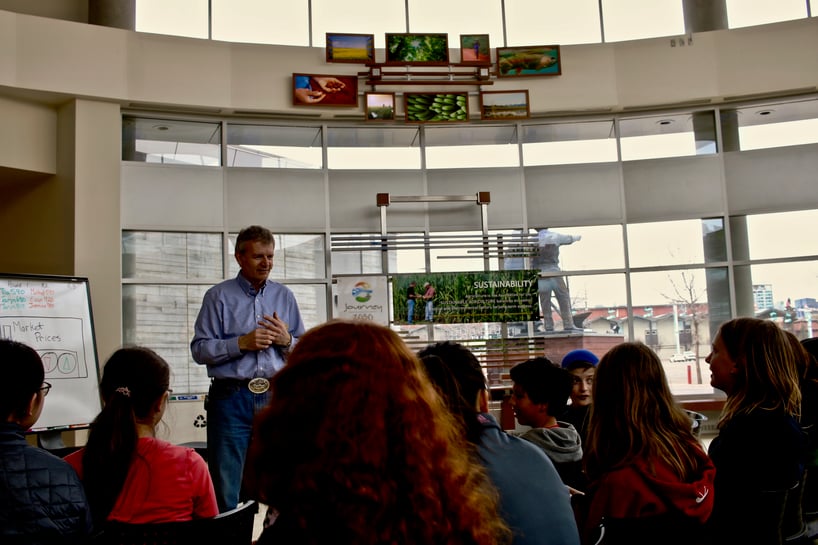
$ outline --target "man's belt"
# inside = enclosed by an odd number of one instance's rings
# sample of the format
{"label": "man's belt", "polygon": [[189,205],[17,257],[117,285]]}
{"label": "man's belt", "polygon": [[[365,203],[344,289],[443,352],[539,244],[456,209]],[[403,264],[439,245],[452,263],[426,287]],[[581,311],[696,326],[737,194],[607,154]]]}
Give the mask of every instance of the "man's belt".
{"label": "man's belt", "polygon": [[249,379],[217,378],[212,378],[212,384],[222,386],[243,388],[245,387],[255,394],[262,394],[268,391],[270,386],[270,382],[269,379],[260,377]]}

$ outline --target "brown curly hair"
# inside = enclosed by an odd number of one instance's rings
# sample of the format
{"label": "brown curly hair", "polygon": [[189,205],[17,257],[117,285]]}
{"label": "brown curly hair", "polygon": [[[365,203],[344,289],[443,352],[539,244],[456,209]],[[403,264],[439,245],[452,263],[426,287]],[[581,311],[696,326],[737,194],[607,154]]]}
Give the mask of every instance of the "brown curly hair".
{"label": "brown curly hair", "polygon": [[247,484],[258,500],[275,509],[291,528],[297,528],[298,542],[308,544],[438,544],[442,545],[506,543],[510,534],[498,511],[497,495],[481,467],[471,459],[461,431],[425,375],[419,360],[393,330],[372,323],[335,320],[310,330],[300,338],[285,366],[272,380],[272,402],[257,420],[247,463]]}

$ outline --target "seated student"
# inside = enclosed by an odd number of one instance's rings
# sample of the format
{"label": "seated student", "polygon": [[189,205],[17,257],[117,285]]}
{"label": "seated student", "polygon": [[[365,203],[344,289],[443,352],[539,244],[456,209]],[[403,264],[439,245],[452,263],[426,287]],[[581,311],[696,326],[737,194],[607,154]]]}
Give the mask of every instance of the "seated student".
{"label": "seated student", "polygon": [[0,384],[0,544],[70,544],[79,542],[91,534],[91,515],[81,483],[75,471],[64,461],[42,449],[29,445],[24,433],[33,426],[39,418],[51,386],[44,381],[44,368],[40,357],[34,349],[15,341],[0,339],[0,366],[2,373]]}
{"label": "seated student", "polygon": [[97,526],[102,527],[105,520],[129,523],[150,523],[188,520],[215,516],[218,512],[214,489],[205,461],[193,449],[174,445],[156,438],[156,428],[164,413],[169,397],[170,368],[167,362],[152,350],[142,347],[125,347],[117,350],[105,364],[100,386],[103,408],[91,425],[86,447],[65,457],[81,476]]}
{"label": "seated student", "polygon": [[604,525],[606,543],[694,545],[705,540],[705,525],[719,491],[714,485],[715,469],[692,431],[689,417],[673,399],[660,359],[648,346],[640,342],[626,342],[611,348],[597,365],[589,427],[589,441],[584,447],[586,470],[590,482],[584,504],[578,511],[584,543],[596,543],[600,524]]}
{"label": "seated student", "polygon": [[419,352],[428,374],[446,400],[452,412],[458,419],[476,457],[485,465],[492,481],[498,490],[503,514],[514,535],[514,544],[563,545],[579,543],[578,531],[571,507],[569,493],[548,457],[537,446],[502,431],[493,416],[488,413],[488,394],[483,370],[473,353],[463,345],[453,342],[440,342],[426,347]]}
{"label": "seated student", "polygon": [[800,423],[807,436],[805,467],[808,473],[803,498],[805,514],[813,518],[818,511],[818,336],[799,341],[807,354],[808,358],[801,376],[801,385],[802,399]]}
{"label": "seated student", "polygon": [[713,340],[711,352],[706,358],[711,370],[711,385],[725,392],[727,396],[718,425],[720,434],[710,442],[709,454],[717,469],[715,505],[711,522],[715,543],[761,543],[775,545],[783,542],[781,526],[787,491],[800,481],[803,469],[806,440],[797,420],[801,403],[799,373],[792,346],[782,330],[774,322],[753,318],[737,318],[722,324]]}
{"label": "seated student", "polygon": [[585,489],[586,481],[582,465],[582,449],[579,434],[571,424],[557,420],[557,415],[563,414],[572,386],[572,375],[563,369],[554,365],[550,360],[544,357],[537,357],[513,366],[509,372],[513,383],[511,402],[517,420],[521,425],[531,427],[526,431],[515,434],[538,446],[550,458],[565,484],[580,491]]}
{"label": "seated student", "polygon": [[593,383],[596,365],[600,361],[595,354],[585,349],[577,349],[569,352],[564,356],[560,366],[572,375],[572,389],[570,395],[571,402],[561,417],[562,421],[572,424],[578,431],[583,444],[587,441],[588,420],[589,412],[592,403]]}
{"label": "seated student", "polygon": [[417,358],[394,331],[371,322],[334,320],[313,328],[299,339],[284,368],[271,379],[272,401],[256,422],[248,458],[245,483],[251,495],[278,513],[274,521],[261,534],[257,545],[342,545],[415,544],[488,545],[504,543],[509,531],[499,516],[496,497],[482,467],[470,458],[457,424],[433,389]]}

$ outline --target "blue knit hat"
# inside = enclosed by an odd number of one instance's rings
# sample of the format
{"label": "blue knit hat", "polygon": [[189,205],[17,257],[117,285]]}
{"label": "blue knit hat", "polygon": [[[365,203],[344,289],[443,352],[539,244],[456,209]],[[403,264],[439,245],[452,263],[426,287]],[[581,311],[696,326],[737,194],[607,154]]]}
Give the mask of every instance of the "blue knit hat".
{"label": "blue knit hat", "polygon": [[576,349],[567,353],[562,360],[561,367],[566,369],[575,366],[571,364],[582,363],[588,363],[595,367],[599,363],[599,358],[594,354],[588,350],[584,349]]}

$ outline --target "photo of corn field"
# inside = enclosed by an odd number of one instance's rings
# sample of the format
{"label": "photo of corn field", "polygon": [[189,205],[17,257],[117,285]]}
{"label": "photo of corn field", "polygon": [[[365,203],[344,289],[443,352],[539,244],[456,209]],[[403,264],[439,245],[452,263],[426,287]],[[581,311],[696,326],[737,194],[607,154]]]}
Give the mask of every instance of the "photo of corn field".
{"label": "photo of corn field", "polygon": [[539,309],[537,289],[538,270],[518,270],[514,271],[441,273],[398,275],[392,276],[394,324],[409,324],[407,294],[410,283],[415,282],[415,300],[413,322],[419,323],[424,321],[426,301],[421,298],[425,290],[423,286],[428,282],[434,287],[435,293],[433,300],[433,323],[467,323],[535,321],[539,319]]}

